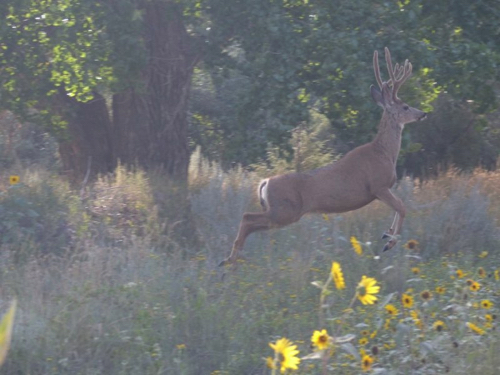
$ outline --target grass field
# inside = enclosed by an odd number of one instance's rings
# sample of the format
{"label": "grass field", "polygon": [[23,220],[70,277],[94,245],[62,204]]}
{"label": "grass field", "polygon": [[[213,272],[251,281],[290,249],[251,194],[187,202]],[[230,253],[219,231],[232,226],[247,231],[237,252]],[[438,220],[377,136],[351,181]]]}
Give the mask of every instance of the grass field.
{"label": "grass field", "polygon": [[[283,338],[290,339],[300,352],[297,374],[358,374],[364,371],[379,374],[497,374],[500,367],[500,335],[497,328],[500,302],[500,173],[477,172],[462,176],[451,172],[423,185],[405,177],[395,189],[409,209],[399,244],[389,252],[381,253],[384,241],[379,238],[391,223],[393,212],[377,202],[357,211],[341,215],[319,215],[304,217],[300,222],[284,229],[251,235],[244,251],[245,260],[238,263],[237,269],[217,267],[218,262],[228,255],[243,211],[257,208],[254,191],[258,176],[239,170],[226,173],[217,166],[200,159],[191,162],[189,195],[192,219],[196,228],[183,240],[178,233],[184,225],[178,214],[188,206],[181,188],[169,185],[161,175],[119,168],[116,173],[83,188],[70,188],[63,178],[40,169],[9,172],[20,175],[20,183],[13,185],[4,177],[0,187],[0,306],[4,313],[14,295],[19,300],[12,345],[2,374],[270,374],[267,360],[276,354],[269,344]],[[364,305],[357,296],[365,292],[357,287],[363,275],[378,281],[377,303]],[[334,261],[341,265],[346,288],[338,290],[332,281],[326,285]],[[331,342],[323,351],[310,344],[313,332],[326,330]],[[352,236],[360,243],[362,255],[354,251]]]}

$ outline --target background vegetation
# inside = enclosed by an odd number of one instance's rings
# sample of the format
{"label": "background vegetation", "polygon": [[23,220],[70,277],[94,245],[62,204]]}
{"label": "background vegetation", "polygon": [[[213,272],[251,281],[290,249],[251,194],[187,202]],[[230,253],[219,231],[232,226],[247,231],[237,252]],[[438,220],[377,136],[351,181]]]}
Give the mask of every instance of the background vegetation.
{"label": "background vegetation", "polygon": [[[500,174],[494,171],[500,151],[499,93],[500,7],[496,1],[454,1],[453,5],[432,1],[318,1],[122,0],[118,1],[20,0],[0,2],[0,109],[0,309],[5,312],[14,296],[18,302],[12,345],[2,371],[13,374],[268,374],[265,358],[274,356],[269,344],[285,336],[297,345],[301,357],[311,353],[311,334],[326,328],[331,336],[352,338],[336,345],[328,361],[302,360],[299,374],[360,373],[362,354],[373,356],[372,372],[388,374],[496,374],[498,367],[499,266]],[[246,258],[233,270],[216,267],[228,254],[243,212],[257,208],[255,185],[261,177],[293,170],[306,170],[325,165],[373,137],[381,113],[367,93],[374,82],[371,63],[373,50],[389,46],[395,61],[412,60],[415,74],[400,94],[409,103],[432,113],[426,122],[406,126],[398,168],[400,178],[395,190],[409,208],[399,246],[387,253],[378,253],[383,244],[380,236],[391,222],[393,213],[378,201],[358,211],[340,215],[308,216],[288,228],[250,236],[244,252]],[[363,275],[376,278],[382,289],[374,306],[350,305],[355,287]],[[320,304],[319,282],[327,280],[333,260],[341,263],[347,286],[345,291],[332,290]],[[364,254],[357,255],[350,242],[352,235],[360,241]],[[402,292],[415,298],[412,308],[401,305]],[[394,305],[399,313],[387,322],[386,304]],[[480,291],[471,291],[468,279],[481,284]],[[411,240],[419,241],[414,249],[402,247]],[[19,176],[19,183],[10,184],[9,176]],[[429,300],[420,298],[425,290],[433,295]],[[435,322],[443,321],[444,330],[436,330]]]}

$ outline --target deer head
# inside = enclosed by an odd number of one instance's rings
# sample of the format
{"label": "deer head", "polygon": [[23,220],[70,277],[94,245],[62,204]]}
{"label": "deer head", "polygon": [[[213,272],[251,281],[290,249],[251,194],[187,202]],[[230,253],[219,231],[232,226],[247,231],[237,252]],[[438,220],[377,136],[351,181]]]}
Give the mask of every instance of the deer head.
{"label": "deer head", "polygon": [[397,96],[399,89],[410,76],[412,72],[412,65],[407,59],[402,67],[397,63],[393,69],[389,48],[385,47],[385,57],[388,71],[390,78],[388,81],[382,81],[378,61],[378,51],[374,51],[373,62],[374,71],[379,89],[372,85],[371,88],[371,95],[375,102],[383,108],[386,115],[390,117],[392,121],[402,127],[406,124],[416,121],[420,121],[426,118],[426,113],[418,109],[409,106]]}

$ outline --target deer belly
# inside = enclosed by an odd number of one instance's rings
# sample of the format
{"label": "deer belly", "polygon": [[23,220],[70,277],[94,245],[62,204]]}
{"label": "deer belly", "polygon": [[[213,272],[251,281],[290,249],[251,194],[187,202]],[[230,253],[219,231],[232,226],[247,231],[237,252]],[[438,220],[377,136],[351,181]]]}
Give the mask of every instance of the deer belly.
{"label": "deer belly", "polygon": [[372,202],[376,197],[366,192],[358,192],[354,190],[354,191],[331,194],[323,197],[321,201],[316,202],[314,212],[329,213],[339,213],[346,212],[358,209]]}

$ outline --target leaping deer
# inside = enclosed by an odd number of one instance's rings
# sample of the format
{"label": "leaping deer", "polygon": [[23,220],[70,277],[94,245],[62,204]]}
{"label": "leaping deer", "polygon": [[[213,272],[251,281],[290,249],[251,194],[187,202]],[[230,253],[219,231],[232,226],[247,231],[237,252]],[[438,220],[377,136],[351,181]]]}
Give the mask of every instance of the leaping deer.
{"label": "leaping deer", "polygon": [[412,65],[407,59],[402,67],[397,63],[393,69],[389,48],[385,47],[385,58],[390,80],[381,81],[377,50],[373,54],[373,66],[375,75],[379,88],[370,86],[372,99],[384,109],[376,137],[371,142],[353,149],[337,162],[308,172],[279,175],[263,180],[258,187],[259,199],[264,211],[260,213],[244,213],[230,256],[219,264],[234,263],[248,235],[256,231],[283,227],[298,221],[305,213],[340,213],[355,210],[367,205],[377,198],[395,210],[395,216],[391,226],[381,238],[391,238],[384,246],[384,251],[393,248],[397,242],[397,236],[400,232],[405,215],[405,208],[401,200],[392,193],[390,189],[396,181],[396,164],[401,144],[401,135],[405,124],[425,119],[427,114],[420,110],[409,106],[397,96],[399,89],[412,73]]}

